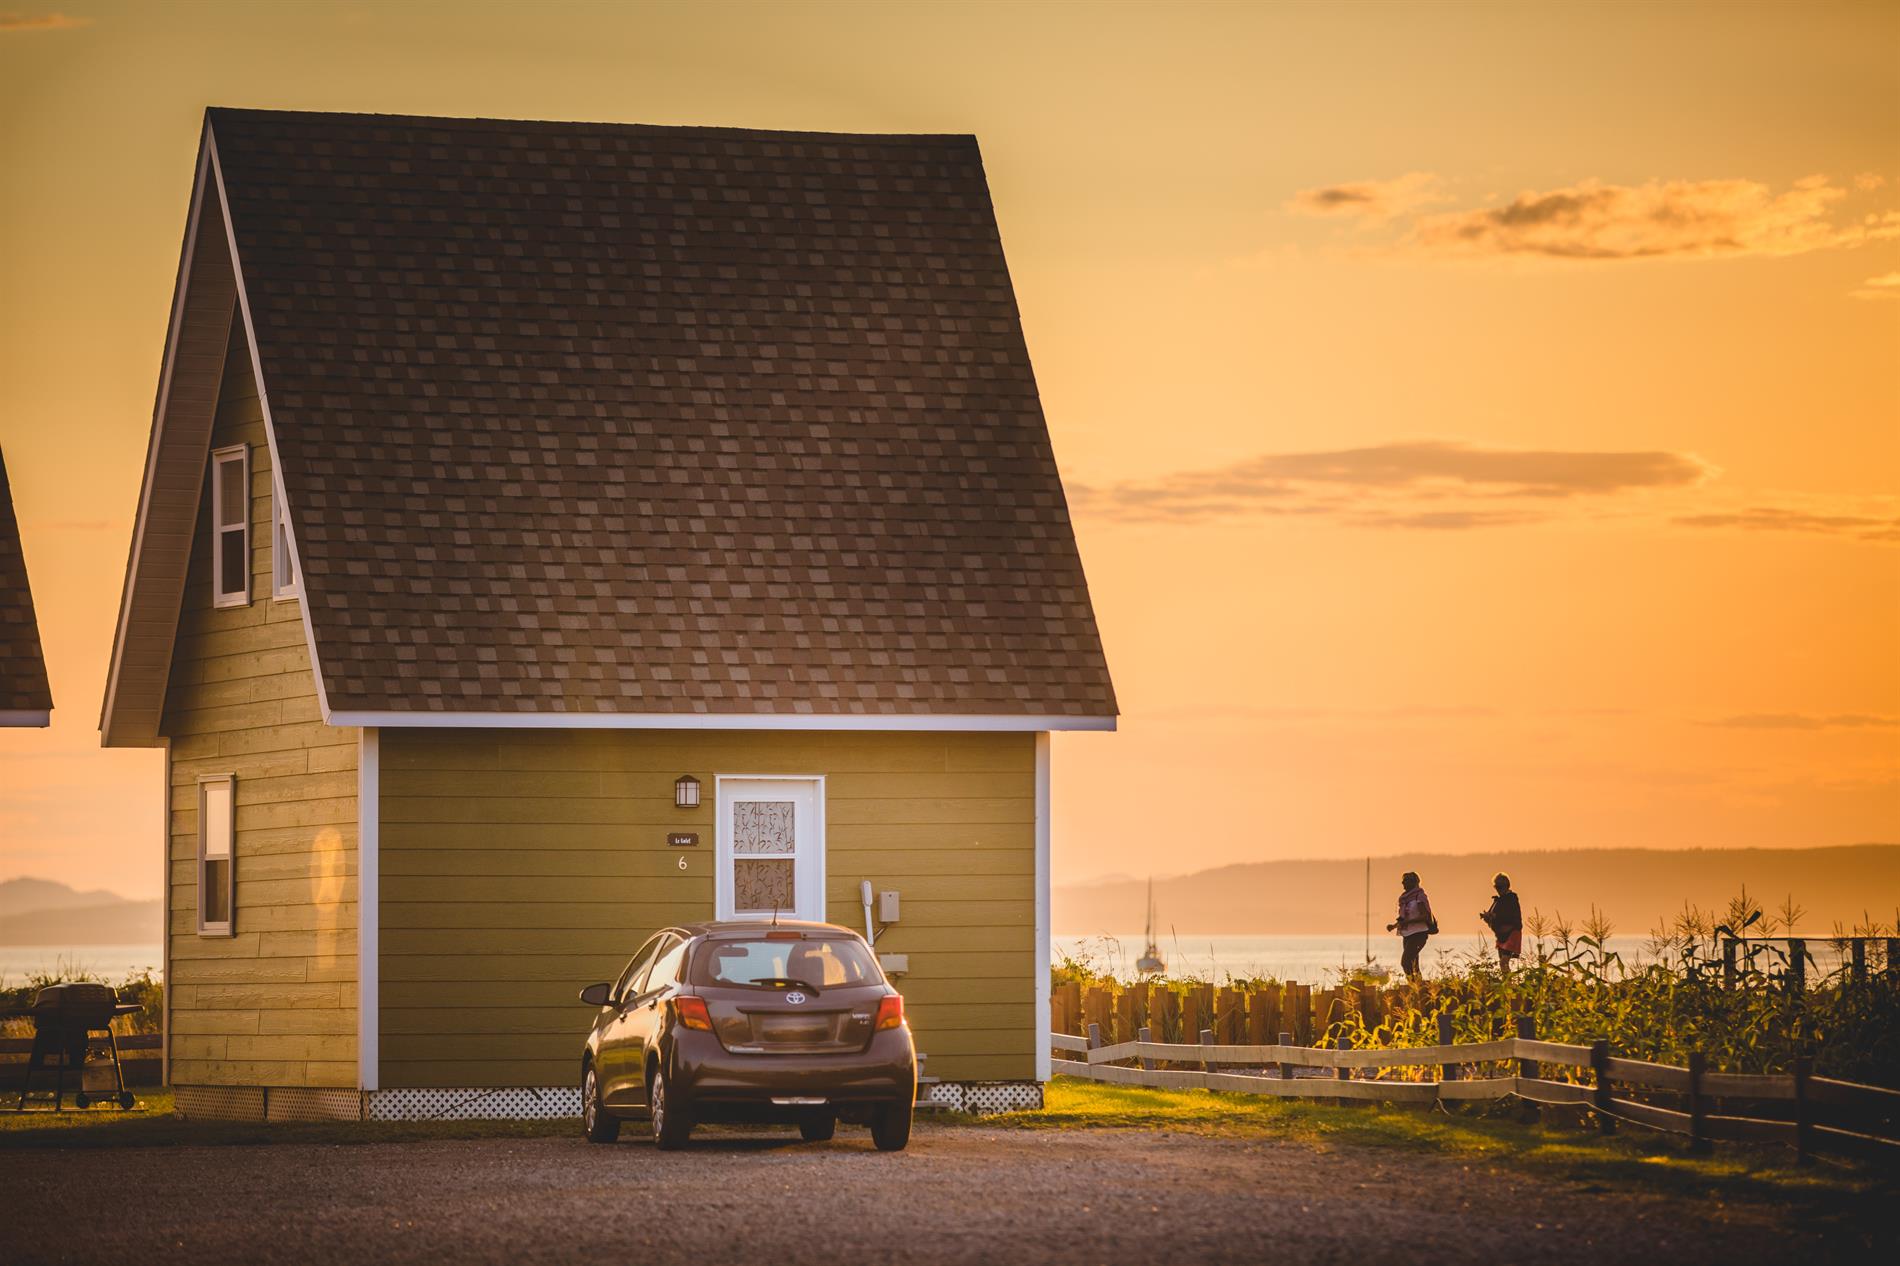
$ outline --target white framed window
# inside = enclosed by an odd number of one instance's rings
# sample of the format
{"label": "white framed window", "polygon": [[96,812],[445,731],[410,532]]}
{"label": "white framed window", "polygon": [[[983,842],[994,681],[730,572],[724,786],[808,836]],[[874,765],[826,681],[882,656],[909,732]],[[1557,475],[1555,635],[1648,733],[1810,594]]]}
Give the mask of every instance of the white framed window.
{"label": "white framed window", "polygon": [[199,809],[198,856],[198,933],[202,936],[234,936],[235,775],[224,774],[201,777],[198,785]]}
{"label": "white framed window", "polygon": [[290,599],[298,596],[295,563],[290,544],[287,511],[282,498],[272,492],[272,539],[273,577],[272,596],[276,599]]}
{"label": "white framed window", "polygon": [[770,920],[773,916],[820,921],[825,920],[824,778],[816,776],[717,776],[717,817],[715,890],[716,918]]}
{"label": "white framed window", "polygon": [[214,451],[211,456],[212,498],[212,570],[214,607],[247,606],[251,597],[250,555],[251,551],[250,463],[247,445],[240,444]]}

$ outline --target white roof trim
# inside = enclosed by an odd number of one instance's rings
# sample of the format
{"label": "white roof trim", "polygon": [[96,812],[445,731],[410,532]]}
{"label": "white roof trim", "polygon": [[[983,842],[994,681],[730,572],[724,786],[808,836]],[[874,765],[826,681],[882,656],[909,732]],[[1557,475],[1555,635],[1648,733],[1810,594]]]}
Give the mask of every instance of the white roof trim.
{"label": "white roof trim", "polygon": [[43,728],[50,725],[50,711],[22,710],[0,710],[0,727],[32,727]]}
{"label": "white roof trim", "polygon": [[327,723],[337,726],[408,728],[714,730],[843,731],[1040,732],[1055,731],[1114,731],[1118,722],[1111,716],[894,714],[693,713],[689,714],[340,711],[326,714]]}
{"label": "white roof trim", "polygon": [[215,134],[207,123],[205,145],[222,216],[236,290],[237,309],[241,315],[270,456],[274,515],[282,517],[298,587],[299,612],[321,715],[327,724],[341,724],[333,721],[325,681],[317,653],[307,579],[297,545],[296,519],[285,493],[279,450],[237,243],[218,156]]}
{"label": "white roof trim", "polygon": [[142,547],[161,450],[164,425],[183,322],[205,190],[210,169],[209,124],[207,120],[194,179],[168,328],[153,422],[117,622],[99,723],[105,745],[112,745],[110,726],[113,719],[136,582],[140,569]]}

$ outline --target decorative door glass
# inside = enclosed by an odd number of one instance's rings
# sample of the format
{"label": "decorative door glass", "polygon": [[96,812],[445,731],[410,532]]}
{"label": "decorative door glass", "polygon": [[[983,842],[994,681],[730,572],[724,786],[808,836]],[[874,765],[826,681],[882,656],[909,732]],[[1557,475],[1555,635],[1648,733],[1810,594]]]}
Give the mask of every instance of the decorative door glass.
{"label": "decorative door glass", "polygon": [[739,801],[732,806],[732,834],[734,911],[737,915],[794,913],[796,905],[796,804],[791,800],[774,801]]}

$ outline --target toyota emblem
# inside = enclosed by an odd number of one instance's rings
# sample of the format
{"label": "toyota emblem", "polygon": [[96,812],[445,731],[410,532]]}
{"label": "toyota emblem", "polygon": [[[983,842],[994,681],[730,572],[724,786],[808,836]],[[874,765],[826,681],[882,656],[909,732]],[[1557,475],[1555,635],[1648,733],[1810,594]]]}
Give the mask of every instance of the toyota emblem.
{"label": "toyota emblem", "polygon": [[802,1005],[806,1000],[806,996],[803,992],[794,990],[785,994],[785,1002],[791,1005]]}

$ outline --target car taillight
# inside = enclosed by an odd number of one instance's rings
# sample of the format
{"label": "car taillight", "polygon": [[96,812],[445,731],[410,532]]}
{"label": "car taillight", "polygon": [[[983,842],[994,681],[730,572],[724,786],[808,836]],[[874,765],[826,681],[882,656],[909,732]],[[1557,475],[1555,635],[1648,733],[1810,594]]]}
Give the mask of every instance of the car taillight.
{"label": "car taillight", "polygon": [[685,1028],[706,1031],[712,1031],[713,1025],[705,1000],[695,996],[677,996],[671,1003],[678,1021]]}
{"label": "car taillight", "polygon": [[884,997],[880,1002],[874,1025],[874,1030],[896,1029],[904,1024],[904,1008],[902,996],[893,994]]}

